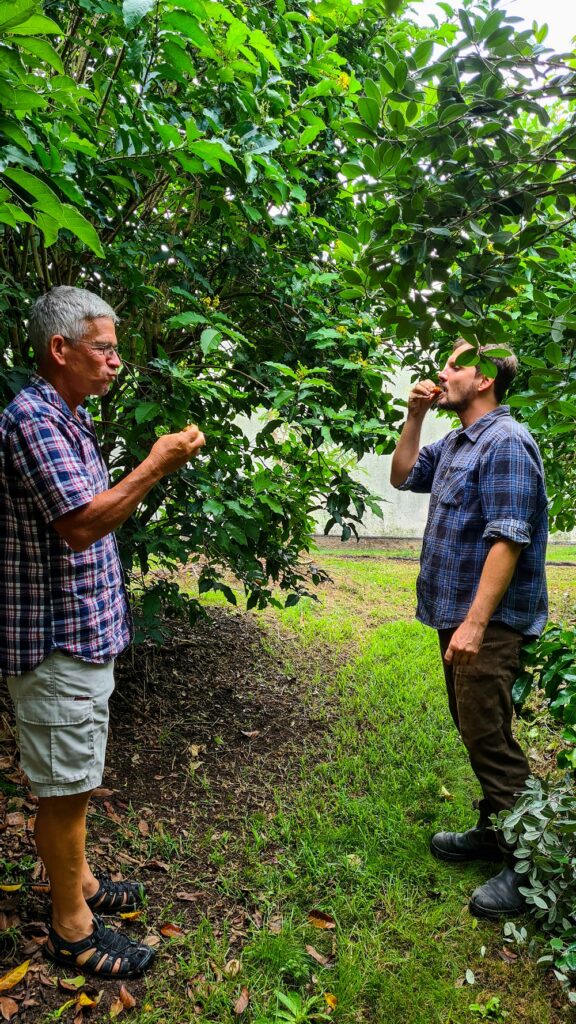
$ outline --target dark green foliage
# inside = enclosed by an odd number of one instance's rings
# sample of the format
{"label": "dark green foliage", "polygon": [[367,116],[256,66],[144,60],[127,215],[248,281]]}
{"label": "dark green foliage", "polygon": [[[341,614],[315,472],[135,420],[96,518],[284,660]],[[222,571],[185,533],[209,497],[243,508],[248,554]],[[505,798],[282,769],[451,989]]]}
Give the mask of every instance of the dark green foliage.
{"label": "dark green foliage", "polygon": [[[505,838],[509,843],[516,843],[517,870],[527,876],[523,891],[531,910],[543,928],[554,936],[550,942],[551,954],[544,958],[545,962],[554,960],[560,969],[569,973],[576,971],[576,922],[574,916],[576,901],[576,803],[573,774],[568,774],[560,781],[529,778],[525,792],[510,813],[499,815]],[[523,704],[534,685],[542,688],[546,694],[550,714],[563,727],[561,734],[566,746],[559,752],[558,763],[574,772],[576,763],[576,628],[553,625],[541,637],[526,647],[524,668],[515,685],[513,696],[517,704]]]}
{"label": "dark green foliage", "polygon": [[[317,580],[298,566],[314,527],[313,513],[326,508],[346,539],[367,507],[378,513],[378,503],[345,467],[369,450],[390,451],[399,416],[385,387],[395,360],[381,344],[367,298],[346,298],[337,253],[341,234],[359,218],[354,199],[337,175],[341,121],[353,114],[360,85],[353,68],[375,63],[365,48],[366,32],[383,30],[388,5],[374,2],[361,11],[347,0],[319,3],[310,19],[302,2],[256,4],[82,0],[79,4],[46,3],[9,0],[0,3],[1,62],[19,104],[0,119],[0,222],[5,236],[0,291],[5,331],[1,382],[5,401],[21,384],[30,358],[25,337],[26,307],[33,296],[53,284],[71,283],[97,289],[120,311],[126,368],[119,384],[96,413],[106,454],[116,480],[145,456],[157,434],[198,422],[209,442],[196,464],[154,489],[119,535],[123,560],[137,587],[148,570],[169,570],[192,557],[202,558],[201,591],[218,588],[232,601],[234,593],[220,578],[224,566],[231,567],[247,592],[250,606],[265,605],[277,585],[294,600]],[[138,605],[154,633],[154,611],[177,604],[176,596],[162,583]],[[24,33],[49,32],[52,43],[38,37],[32,53]]]}

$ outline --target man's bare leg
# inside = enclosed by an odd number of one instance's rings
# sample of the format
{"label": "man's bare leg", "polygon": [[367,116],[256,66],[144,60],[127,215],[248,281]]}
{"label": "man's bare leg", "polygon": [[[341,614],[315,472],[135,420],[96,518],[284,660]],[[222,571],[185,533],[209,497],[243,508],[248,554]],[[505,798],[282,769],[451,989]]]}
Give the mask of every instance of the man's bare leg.
{"label": "man's bare leg", "polygon": [[52,902],[53,926],[57,934],[69,941],[76,941],[92,933],[93,915],[85,900],[98,890],[98,882],[91,871],[85,857],[86,815],[91,792],[86,792],[67,796],[45,797],[39,799],[35,828],[35,838],[37,850],[45,866],[50,882]]}

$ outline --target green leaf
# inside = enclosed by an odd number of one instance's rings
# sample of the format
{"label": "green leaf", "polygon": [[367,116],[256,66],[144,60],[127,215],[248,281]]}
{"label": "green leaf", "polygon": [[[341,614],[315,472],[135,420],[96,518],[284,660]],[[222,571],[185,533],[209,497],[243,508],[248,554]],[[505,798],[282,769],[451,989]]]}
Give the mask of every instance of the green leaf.
{"label": "green leaf", "polygon": [[59,221],[40,210],[36,214],[36,222],[44,237],[45,246],[48,247],[55,243],[58,237],[60,226]]}
{"label": "green leaf", "polygon": [[434,47],[433,41],[429,40],[425,40],[417,45],[414,51],[413,56],[417,68],[425,67],[432,55]]}
{"label": "green leaf", "polygon": [[97,232],[93,225],[79,212],[77,208],[67,204],[62,204],[62,218],[60,226],[68,230],[81,240],[85,245],[99,257],[104,258],[105,254]]}
{"label": "green leaf", "polygon": [[36,207],[59,221],[62,211],[62,203],[48,185],[39,178],[27,171],[17,168],[6,168],[3,172],[4,176],[10,179],[23,188],[33,196]]}
{"label": "green leaf", "polygon": [[380,109],[378,103],[373,99],[369,97],[363,97],[358,100],[358,112],[369,128],[374,129],[377,127],[380,121]]}
{"label": "green leaf", "polygon": [[45,40],[41,39],[25,39],[17,43],[21,51],[27,52],[39,58],[53,68],[60,74],[65,74],[65,69],[60,57],[56,50]]}
{"label": "green leaf", "polygon": [[219,347],[222,337],[221,332],[214,328],[206,328],[202,333],[200,339],[200,346],[204,354],[207,355],[211,352]]}
{"label": "green leaf", "polygon": [[8,2],[0,2],[0,32],[4,33],[9,30],[11,26],[24,22],[38,9],[38,2],[31,2],[31,0],[8,0]]}
{"label": "green leaf", "polygon": [[148,13],[154,9],[156,0],[123,0],[122,9],[122,14],[124,22],[128,28],[132,28],[140,22]]}
{"label": "green leaf", "polygon": [[251,32],[249,38],[249,44],[251,48],[262,54],[266,61],[273,66],[276,70],[280,71],[280,64],[275,50],[271,42],[261,30],[258,29]]}
{"label": "green leaf", "polygon": [[8,33],[15,35],[45,35],[50,34],[59,35],[63,35],[63,31],[57,23],[51,19],[42,15],[35,14],[26,20],[9,28]]}
{"label": "green leaf", "polygon": [[235,19],[230,25],[226,34],[226,47],[235,51],[244,43],[248,36],[249,32],[248,27],[238,19]]}
{"label": "green leaf", "polygon": [[235,160],[222,143],[208,140],[202,140],[189,144],[189,151],[199,157],[215,169],[218,173],[222,173],[220,165],[221,160],[237,169],[237,165]]}
{"label": "green leaf", "polygon": [[173,328],[186,327],[209,322],[206,316],[200,314],[193,311],[188,311],[169,318],[166,323],[166,327]]}
{"label": "green leaf", "polygon": [[154,402],[143,402],[138,404],[135,410],[135,419],[138,424],[149,421],[158,415],[162,411],[161,406]]}
{"label": "green leaf", "polygon": [[545,349],[546,360],[553,366],[561,365],[563,358],[563,352],[561,346],[555,342],[550,342]]}

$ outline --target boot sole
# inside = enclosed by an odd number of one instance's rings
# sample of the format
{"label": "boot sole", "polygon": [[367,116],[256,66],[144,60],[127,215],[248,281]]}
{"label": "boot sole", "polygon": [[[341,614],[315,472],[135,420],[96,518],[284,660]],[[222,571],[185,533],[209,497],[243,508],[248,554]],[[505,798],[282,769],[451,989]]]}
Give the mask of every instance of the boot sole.
{"label": "boot sole", "polygon": [[499,920],[522,916],[528,912],[526,907],[511,909],[511,908],[499,910],[486,908],[478,904],[477,905],[472,899],[469,903],[469,911],[474,917],[497,921]]}
{"label": "boot sole", "polygon": [[484,861],[493,863],[497,863],[503,861],[503,854],[497,849],[486,849],[482,851],[474,852],[472,851],[466,855],[455,853],[449,853],[434,845],[431,840],[429,848],[431,853],[436,859],[443,861],[453,863],[470,863],[476,861]]}

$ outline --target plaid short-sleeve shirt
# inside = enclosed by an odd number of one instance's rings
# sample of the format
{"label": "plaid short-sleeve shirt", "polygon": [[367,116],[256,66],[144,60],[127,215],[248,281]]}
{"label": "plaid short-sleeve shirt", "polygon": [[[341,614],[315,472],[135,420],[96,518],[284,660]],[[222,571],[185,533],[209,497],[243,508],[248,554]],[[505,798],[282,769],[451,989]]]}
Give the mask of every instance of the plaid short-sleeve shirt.
{"label": "plaid short-sleeve shirt", "polygon": [[111,660],[130,643],[132,631],[131,618],[115,536],[111,533],[81,552],[74,552],[51,525],[54,519],[83,506],[111,486],[89,414],[80,406],[75,417],[57,391],[37,374],[0,415],[0,571],[2,575],[3,598],[0,604],[0,674],[15,677],[33,669],[56,648],[89,663],[102,664]]}
{"label": "plaid short-sleeve shirt", "polygon": [[504,623],[528,636],[540,635],[547,621],[547,593],[545,573],[545,557],[547,538],[547,503],[542,462],[537,445],[527,430],[511,417],[508,407],[500,406],[467,427],[451,431],[445,438],[421,449],[418,460],[401,489],[431,494],[430,504],[421,557],[421,569],[417,585],[417,619],[437,629],[456,627],[465,619],[474,598],[486,557],[494,540],[504,537],[523,546],[511,583],[492,617],[492,621]]}

